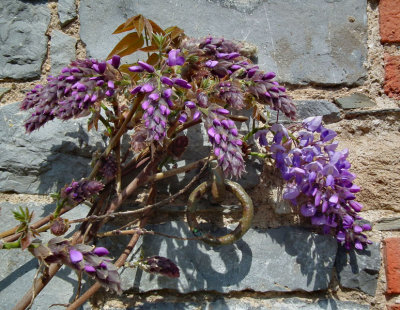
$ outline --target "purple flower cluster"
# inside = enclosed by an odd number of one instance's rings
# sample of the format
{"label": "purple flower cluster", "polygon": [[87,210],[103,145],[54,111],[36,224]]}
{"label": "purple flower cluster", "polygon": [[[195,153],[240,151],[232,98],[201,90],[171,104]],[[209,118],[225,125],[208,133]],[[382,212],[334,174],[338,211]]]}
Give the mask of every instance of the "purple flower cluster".
{"label": "purple flower cluster", "polygon": [[72,268],[80,272],[84,271],[84,272],[98,281],[107,289],[120,294],[122,293],[121,284],[121,280],[117,268],[111,263],[112,259],[106,255],[110,254],[106,248],[102,247],[97,247],[81,244],[71,245],[69,241],[61,237],[57,237],[50,240],[46,248],[39,249],[43,259],[47,263],[63,263]]}
{"label": "purple flower cluster", "polygon": [[234,109],[239,110],[245,107],[244,99],[244,95],[243,94],[239,83],[227,82],[220,82],[216,87],[218,91],[218,96],[225,102]]}
{"label": "purple flower cluster", "polygon": [[219,165],[221,166],[226,177],[230,175],[239,179],[244,171],[245,173],[245,168],[241,146],[242,145],[242,141],[239,136],[237,128],[235,124],[231,119],[227,118],[229,111],[217,106],[210,107],[206,121],[206,126],[209,139],[212,144],[214,149],[214,153],[217,157]]}
{"label": "purple flower cluster", "polygon": [[117,163],[115,157],[115,156],[110,154],[109,156],[102,161],[102,165],[100,169],[101,174],[103,175],[106,180],[109,180],[113,179],[117,172]]}
{"label": "purple flower cluster", "polygon": [[70,184],[65,186],[61,191],[61,196],[63,199],[67,199],[69,203],[74,205],[78,204],[98,193],[102,190],[104,186],[101,182],[83,179],[79,181],[74,181]]}
{"label": "purple flower cluster", "polygon": [[153,257],[146,258],[140,261],[139,263],[139,267],[145,271],[151,273],[162,274],[160,275],[166,276],[172,278],[177,278],[180,276],[180,272],[178,267],[169,259],[164,257],[156,256],[151,256]]}
{"label": "purple flower cluster", "polygon": [[26,120],[25,125],[26,131],[29,133],[39,128],[49,121],[55,118],[66,120],[75,117],[85,116],[89,113],[89,109],[95,102],[114,95],[116,87],[114,82],[117,78],[118,73],[117,69],[120,63],[120,58],[116,54],[108,63],[104,62],[99,62],[92,59],[80,60],[76,60],[62,70],[61,74],[55,77],[51,76],[47,79],[48,83],[44,86],[38,85],[27,94],[21,105],[21,110],[34,109],[32,115]]}
{"label": "purple flower cluster", "polygon": [[[269,130],[275,135],[269,147],[277,167],[281,171],[283,179],[288,182],[282,198],[290,200],[295,205],[301,205],[300,210],[303,216],[310,217],[313,225],[321,226],[325,233],[334,233],[338,241],[344,244],[347,249],[354,245],[355,249],[362,249],[365,244],[370,242],[362,232],[372,229],[368,224],[360,226],[355,221],[361,219],[357,214],[362,208],[361,204],[355,201],[355,193],[359,192],[360,188],[352,182],[356,176],[348,170],[351,166],[347,160],[348,150],[337,151],[338,142],[332,142],[336,135],[335,131],[322,127],[322,116],[308,118],[303,121],[303,131],[298,132],[298,137],[294,143],[286,128],[280,124],[274,124]],[[268,145],[264,133],[261,141],[263,145]]]}

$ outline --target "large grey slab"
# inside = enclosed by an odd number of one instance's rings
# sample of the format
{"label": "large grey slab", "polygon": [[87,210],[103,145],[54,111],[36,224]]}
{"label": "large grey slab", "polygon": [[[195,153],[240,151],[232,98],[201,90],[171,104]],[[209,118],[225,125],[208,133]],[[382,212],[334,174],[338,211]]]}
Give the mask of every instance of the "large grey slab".
{"label": "large grey slab", "polygon": [[341,1],[323,0],[305,0],[301,1],[283,0],[258,1],[196,0],[170,0],[166,1],[152,0],[143,1],[135,0],[130,1],[120,0],[113,1],[101,0],[82,0],[80,5],[81,35],[90,56],[98,58],[105,58],[113,47],[124,34],[110,36],[117,26],[130,17],[140,13],[152,19],[163,27],[176,25],[184,29],[187,35],[194,37],[214,36],[247,41],[258,46],[259,64],[263,69],[276,72],[280,80],[291,84],[358,85],[362,84],[366,76],[366,70],[363,65],[367,54],[366,42],[367,26],[367,0],[345,0]]}
{"label": "large grey slab", "polygon": [[63,67],[67,66],[71,61],[76,59],[75,48],[77,41],[74,37],[69,36],[58,30],[53,30],[51,34],[50,50],[51,66],[51,75],[59,75]]}
{"label": "large grey slab", "polygon": [[[26,250],[13,249],[11,250],[0,250],[0,303],[2,309],[12,309],[23,295],[31,288],[39,264],[37,259],[33,257],[31,253]],[[48,309],[53,304],[65,304],[73,301],[78,284],[76,273],[71,269],[64,266],[36,298],[31,309],[36,310]],[[34,212],[34,221],[48,214],[54,210],[54,204],[43,205],[35,203],[23,203],[13,204],[3,201],[0,205],[1,210],[0,225],[2,231],[12,228],[18,224],[15,220],[11,211],[18,210],[18,206],[27,207]],[[86,205],[80,205],[69,212],[67,217],[72,220],[86,216],[88,209]],[[41,233],[40,239],[46,242],[54,236],[48,233]],[[77,225],[73,224],[67,236],[71,235]],[[50,308],[56,310],[65,309],[65,307],[57,306]]]}
{"label": "large grey slab", "polygon": [[47,6],[48,1],[44,0],[32,1],[10,0],[2,0],[0,7],[0,78],[29,79],[40,77],[41,67],[46,55],[47,49],[47,38],[45,34],[50,20],[50,12]]}
{"label": "large grey slab", "polygon": [[374,297],[377,286],[378,278],[381,262],[380,247],[380,243],[372,243],[365,249],[361,251],[353,250],[348,251],[342,247],[339,247],[336,262],[336,267],[339,280],[341,286],[348,288],[358,289]]}
{"label": "large grey slab", "polygon": [[374,102],[367,96],[361,93],[354,93],[352,95],[335,99],[335,103],[341,108],[345,110],[354,109],[373,107],[376,106],[375,102]]}
{"label": "large grey slab", "polygon": [[213,301],[191,302],[178,302],[174,303],[170,302],[146,302],[142,305],[124,308],[107,307],[106,310],[134,310],[208,310],[212,309],[225,310],[294,310],[300,309],[311,310],[368,310],[370,306],[348,301],[343,301],[332,299],[318,299],[312,302],[311,302],[297,298],[281,298],[259,299],[248,298],[244,299],[232,298],[219,298]]}
{"label": "large grey slab", "polygon": [[92,154],[97,148],[102,149],[103,142],[99,134],[93,131],[87,132],[87,118],[75,119],[64,122],[57,120],[51,121],[38,130],[26,135],[23,124],[30,112],[19,111],[19,102],[4,106],[0,107],[0,141],[1,145],[0,152],[0,192],[30,193],[48,193],[56,191],[66,184],[71,182],[73,178],[78,179],[87,176],[90,172],[90,163]]}
{"label": "large grey slab", "polygon": [[[265,231],[250,229],[242,239],[232,245],[213,247],[196,241],[171,239],[154,235],[145,235],[141,247],[145,256],[159,255],[167,257],[176,263],[181,273],[180,278],[174,279],[153,275],[134,269],[129,268],[122,271],[122,285],[125,290],[138,288],[140,292],[163,289],[171,289],[183,293],[202,291],[214,291],[224,293],[249,289],[260,292],[273,291],[285,292],[294,291],[313,291],[326,289],[330,282],[338,243],[331,236],[315,234],[299,228],[291,227],[282,227]],[[157,226],[147,227],[172,236],[189,237],[193,236],[184,222],[170,222]]]}

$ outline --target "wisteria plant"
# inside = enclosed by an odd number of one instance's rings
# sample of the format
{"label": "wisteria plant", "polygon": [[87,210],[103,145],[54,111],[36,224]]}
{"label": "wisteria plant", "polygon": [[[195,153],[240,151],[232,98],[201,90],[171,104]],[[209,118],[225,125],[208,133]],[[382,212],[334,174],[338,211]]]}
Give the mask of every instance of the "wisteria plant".
{"label": "wisteria plant", "polygon": [[[321,116],[313,117],[285,126],[277,120],[281,114],[294,121],[296,117],[296,107],[284,88],[275,79],[275,73],[263,71],[251,61],[246,43],[211,37],[196,39],[188,38],[178,26],[162,29],[153,21],[140,15],[127,19],[114,33],[129,32],[112,50],[107,60],[81,59],[74,61],[57,76],[48,76],[46,85],[38,85],[27,94],[20,107],[31,112],[25,124],[27,134],[37,130],[53,119],[66,120],[88,116],[88,130],[102,131],[107,138],[107,145],[92,162],[92,172],[85,179],[73,180],[54,195],[56,209],[45,218],[33,223],[31,210],[23,209],[13,212],[19,224],[14,229],[1,233],[0,248],[29,250],[40,262],[42,269],[32,288],[20,301],[15,309],[25,309],[64,264],[75,270],[80,278],[86,275],[96,280],[95,284],[67,307],[74,310],[82,304],[102,286],[118,294],[122,293],[118,268],[122,266],[141,268],[145,271],[169,277],[179,277],[179,266],[167,258],[158,256],[140,258],[134,263],[126,263],[126,259],[140,237],[148,232],[145,225],[154,209],[188,192],[199,180],[200,174],[211,171],[210,180],[199,185],[189,197],[187,219],[195,239],[213,244],[227,244],[237,241],[250,227],[253,214],[251,199],[236,180],[246,173],[245,159],[261,158],[274,164],[285,183],[283,198],[289,200],[321,232],[332,235],[347,248],[363,249],[370,242],[364,232],[372,228],[368,225],[358,225],[360,218],[357,214],[363,208],[354,195],[361,190],[354,182],[355,176],[349,169],[348,151],[339,149],[335,131],[324,127]],[[196,201],[210,189],[214,200],[221,201],[226,187],[242,202],[243,214],[235,231],[223,237],[215,237],[199,232],[196,216]],[[170,159],[178,160],[192,143],[185,133],[193,126],[203,126],[211,145],[209,156],[178,168],[166,164]],[[191,170],[197,171],[198,175],[176,194],[156,202],[157,181]],[[119,234],[132,235],[122,255],[114,261],[108,249],[92,245],[95,239]],[[120,212],[119,207],[129,198],[138,194],[138,188],[147,187],[148,196],[143,208]],[[120,216],[130,218],[129,224],[117,230],[99,233],[100,228],[110,219]],[[87,217],[72,221],[68,219],[68,211],[83,203],[91,205]],[[251,110],[253,127],[242,136],[236,125],[249,119],[243,113]],[[122,64],[120,59],[139,51],[146,55],[145,60],[130,64]],[[56,236],[46,243],[40,240],[40,233],[49,231]],[[69,238],[64,237],[70,231],[70,223],[81,223],[80,228]],[[130,135],[129,150],[121,144],[123,135]],[[270,119],[265,106],[277,112],[277,119]]]}

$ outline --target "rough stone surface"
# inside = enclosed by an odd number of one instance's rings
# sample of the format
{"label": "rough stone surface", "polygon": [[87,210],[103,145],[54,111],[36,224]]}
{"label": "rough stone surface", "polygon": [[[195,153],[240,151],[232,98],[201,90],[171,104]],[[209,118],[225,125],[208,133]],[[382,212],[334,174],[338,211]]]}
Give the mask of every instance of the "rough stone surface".
{"label": "rough stone surface", "polygon": [[[10,250],[0,250],[0,289],[0,302],[2,309],[12,309],[21,297],[31,288],[37,269],[39,266],[37,259],[33,257],[27,250],[23,251],[16,249]],[[35,300],[31,309],[36,310],[48,309],[53,303],[68,303],[74,300],[74,293],[77,287],[77,277],[75,272],[67,267],[63,267],[59,272],[44,289]],[[28,203],[11,204],[3,201],[0,205],[1,210],[0,225],[2,231],[9,229],[17,225],[11,211],[18,210],[18,206],[27,207],[34,212],[34,220],[49,214],[54,208],[54,204],[43,205]],[[75,208],[68,213],[68,218],[72,220],[85,216],[88,210],[86,206],[82,205]],[[54,236],[48,233],[41,233],[41,238],[45,243]],[[70,236],[76,227],[75,223],[71,228],[67,236]],[[50,308],[55,310],[65,309],[64,307],[57,306]]]}
{"label": "rough stone surface", "polygon": [[400,217],[392,217],[390,218],[384,218],[377,221],[374,226],[375,229],[383,231],[392,230],[400,230]]}
{"label": "rough stone surface", "polygon": [[37,78],[40,76],[41,66],[45,58],[47,47],[47,38],[45,35],[50,19],[50,13],[45,0],[32,1],[10,0],[2,0],[0,7],[0,44],[2,47],[0,51],[0,78],[27,79]]}
{"label": "rough stone surface", "polygon": [[77,41],[76,39],[63,33],[63,32],[57,30],[53,30],[51,34],[51,45],[50,49],[51,65],[51,74],[56,75],[60,74],[62,68],[68,65],[71,61],[75,59],[75,48]]}
{"label": "rough stone surface", "polygon": [[384,88],[385,92],[388,96],[396,99],[400,99],[400,56],[394,56],[386,54],[385,57],[385,79]]}
{"label": "rough stone surface", "polygon": [[77,15],[76,9],[75,0],[58,0],[58,14],[60,19],[61,25],[65,25],[72,21]]}
{"label": "rough stone surface", "polygon": [[[319,84],[332,85],[343,84],[350,85],[363,83],[366,73],[363,63],[366,59],[367,0],[329,1],[312,0],[298,1],[281,0],[265,1],[234,1],[180,0],[162,1],[154,0],[142,1],[136,0],[128,2],[121,0],[111,1],[101,0],[82,0],[80,5],[81,37],[87,48],[89,55],[96,58],[105,58],[113,47],[124,34],[111,36],[116,27],[130,17],[140,13],[152,19],[163,27],[176,25],[184,29],[187,35],[194,37],[203,37],[208,35],[223,36],[229,39],[244,40],[259,47],[258,56],[261,68],[270,71],[276,71],[280,80],[294,84]],[[107,11],[106,20],[97,18]],[[209,22],[217,19],[218,23]]]}
{"label": "rough stone surface", "polygon": [[381,43],[396,43],[400,42],[400,0],[381,0],[379,4],[379,15],[380,27]]}
{"label": "rough stone surface", "polygon": [[11,90],[11,88],[1,87],[0,88],[0,99],[7,93]]}
{"label": "rough stone surface", "polygon": [[384,241],[384,256],[386,276],[387,283],[387,287],[386,292],[389,294],[400,294],[400,259],[399,261],[400,254],[400,238],[393,237],[391,238],[386,238]]}
{"label": "rough stone surface", "polygon": [[122,308],[108,307],[103,310],[134,310],[207,310],[212,309],[235,310],[295,310],[299,309],[310,310],[363,310],[368,310],[369,306],[347,301],[341,301],[333,299],[320,299],[310,302],[296,298],[290,298],[280,299],[276,298],[264,299],[255,299],[219,298],[213,301],[195,302],[179,302],[175,303],[159,302],[149,302],[133,307]]}
{"label": "rough stone surface", "polygon": [[352,95],[340,98],[335,99],[335,103],[341,108],[345,110],[351,109],[355,109],[373,107],[376,105],[369,97],[363,94],[359,93],[354,93]]}
{"label": "rough stone surface", "polygon": [[[336,122],[340,120],[340,110],[332,102],[325,100],[297,100],[299,101],[294,101],[297,109],[297,120],[300,121],[306,118],[314,116],[323,116],[323,122]],[[277,112],[267,107],[266,109],[270,112],[271,116],[271,120],[274,122],[277,116]],[[279,118],[279,122],[288,123],[292,121],[280,113]]]}
{"label": "rough stone surface", "polygon": [[65,122],[55,120],[50,122],[40,129],[28,135],[23,126],[23,121],[29,116],[27,112],[19,111],[19,102],[0,107],[0,141],[1,145],[0,152],[0,192],[30,193],[48,193],[56,191],[66,184],[71,182],[73,178],[78,179],[87,175],[90,171],[90,164],[92,153],[98,148],[102,148],[103,144],[99,134],[92,132],[87,133],[86,118],[72,120]]}
{"label": "rough stone surface", "polygon": [[368,117],[355,119],[343,120],[337,123],[331,124],[328,127],[338,132],[338,136],[336,139],[339,143],[338,150],[342,150],[346,148],[349,150],[349,161],[352,166],[350,171],[356,174],[355,184],[360,186],[361,190],[357,195],[357,200],[364,205],[364,210],[387,210],[400,211],[400,180],[398,172],[400,169],[400,160],[398,154],[398,147],[400,144],[400,137],[399,133],[400,123],[400,113],[392,114],[383,113],[374,115],[376,117]]}
{"label": "rough stone surface", "polygon": [[376,243],[368,245],[367,249],[361,250],[363,251],[353,250],[348,251],[343,247],[339,246],[336,262],[336,268],[340,284],[342,287],[359,289],[364,292],[374,297],[377,286],[378,278],[381,262],[380,247],[380,243]]}
{"label": "rough stone surface", "polygon": [[[311,233],[299,228],[289,227],[280,228],[263,231],[251,229],[246,233],[242,239],[233,245],[212,247],[192,240],[186,241],[171,239],[154,235],[144,235],[142,247],[145,256],[159,255],[167,257],[177,264],[181,273],[180,278],[176,279],[155,276],[136,269],[125,269],[122,273],[122,285],[124,289],[136,288],[143,292],[162,289],[171,289],[183,293],[199,291],[215,291],[224,293],[248,289],[261,292],[270,291],[277,291],[284,292],[301,290],[306,291],[326,290],[330,281],[337,247],[337,242],[330,236]],[[170,222],[157,226],[149,226],[148,228],[170,235],[185,237],[193,236],[184,222]],[[285,272],[281,273],[284,265]]]}

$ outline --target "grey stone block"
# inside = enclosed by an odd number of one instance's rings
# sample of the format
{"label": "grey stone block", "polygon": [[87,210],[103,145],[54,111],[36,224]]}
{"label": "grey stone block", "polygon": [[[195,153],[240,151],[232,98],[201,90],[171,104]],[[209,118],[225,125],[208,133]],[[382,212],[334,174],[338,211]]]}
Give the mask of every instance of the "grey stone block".
{"label": "grey stone block", "polygon": [[58,0],[58,13],[62,27],[63,26],[67,24],[73,20],[77,15],[76,9],[75,0]]}
{"label": "grey stone block", "polygon": [[311,302],[297,298],[286,298],[282,299],[278,298],[262,299],[253,299],[219,298],[213,301],[195,302],[178,302],[174,303],[160,302],[146,302],[142,305],[136,306],[133,308],[121,308],[107,307],[106,310],[134,310],[132,309],[141,310],[207,310],[211,309],[232,310],[295,310],[299,309],[312,310],[368,310],[370,306],[347,301],[343,301],[332,299],[318,299],[312,302]]}
{"label": "grey stone block", "polygon": [[[142,292],[147,292],[152,290],[169,289],[184,293],[203,291],[214,291],[224,293],[249,289],[260,292],[273,291],[285,292],[296,291],[313,291],[326,289],[331,279],[333,266],[337,247],[337,242],[331,236],[314,234],[299,228],[288,227],[262,231],[250,229],[241,240],[232,245],[214,247],[192,240],[185,241],[167,238],[154,235],[144,235],[142,249],[145,256],[159,255],[167,257],[176,263],[181,273],[180,278],[174,279],[149,274],[136,269],[126,269],[121,272],[123,290],[136,289]],[[185,237],[193,236],[184,222],[171,222],[156,226],[149,226],[148,228],[170,235]],[[132,256],[129,260],[136,261]]]}
{"label": "grey stone block", "polygon": [[374,297],[377,285],[381,261],[380,248],[380,243],[374,243],[367,246],[369,247],[361,251],[355,250],[346,251],[343,247],[339,247],[335,265],[337,270],[339,281],[342,287],[358,289]]}
{"label": "grey stone block", "polygon": [[354,109],[373,107],[377,105],[367,96],[363,94],[359,93],[354,93],[352,95],[340,98],[335,98],[335,103],[341,108],[345,110]]}
{"label": "grey stone block", "polygon": [[19,79],[30,79],[40,77],[41,70],[41,66],[45,58],[47,50],[47,38],[45,34],[50,20],[50,13],[45,0],[32,1],[10,0],[2,0],[0,7],[0,43],[2,47],[0,51],[0,79],[6,78]]}
{"label": "grey stone block", "polygon": [[378,221],[374,224],[374,229],[381,230],[381,231],[394,230],[400,230],[400,217],[393,217],[389,218],[384,218]]}
{"label": "grey stone block", "polygon": [[0,99],[11,90],[11,88],[1,87],[0,88]]}
{"label": "grey stone block", "polygon": [[[96,58],[105,58],[113,47],[125,34],[109,35],[128,18],[140,13],[164,27],[176,25],[184,29],[187,35],[194,37],[214,36],[247,41],[258,46],[258,59],[262,69],[276,72],[281,81],[294,84],[347,85],[361,85],[366,78],[366,70],[363,65],[367,54],[366,41],[367,23],[367,0],[326,1],[316,0],[292,1],[288,0],[254,1],[240,1],[174,0],[164,1],[152,0],[142,1],[136,0],[130,1],[82,0],[80,7],[81,26],[80,31],[82,40],[86,43],[89,55]],[[98,18],[104,11],[108,12],[105,18]]]}
{"label": "grey stone block", "polygon": [[51,75],[58,75],[61,73],[61,69],[71,63],[71,61],[76,59],[75,48],[77,41],[74,37],[69,36],[58,30],[53,30],[51,34],[50,50],[51,64]]}
{"label": "grey stone block", "polygon": [[[340,110],[332,102],[325,100],[298,100],[294,102],[297,109],[297,121],[300,121],[306,118],[314,116],[323,116],[323,122],[335,122],[340,121]],[[266,109],[270,114],[270,120],[275,123],[277,116],[277,112],[267,107]],[[279,122],[288,123],[292,121],[284,116],[282,112],[279,115]]]}
{"label": "grey stone block", "polygon": [[[0,250],[0,302],[2,309],[12,309],[23,295],[31,288],[36,273],[39,266],[38,260],[32,256],[28,250],[22,251],[18,249]],[[74,271],[67,267],[63,267],[58,273],[36,298],[31,309],[36,310],[48,309],[53,304],[58,303],[65,304],[73,301],[77,286],[77,277]],[[11,211],[18,210],[18,206],[27,207],[34,212],[34,220],[49,214],[54,208],[54,204],[43,205],[32,203],[22,203],[14,204],[3,202],[0,205],[1,210],[0,225],[2,231],[9,229],[19,224],[14,218]],[[88,210],[87,206],[82,205],[75,208],[69,212],[67,217],[72,220],[86,216]],[[41,233],[40,239],[46,242],[54,236],[49,233]],[[67,236],[71,236],[72,232],[76,229],[77,225],[73,224]],[[50,308],[58,310],[66,308],[59,306]]]}
{"label": "grey stone block", "polygon": [[76,119],[63,122],[59,120],[51,121],[40,129],[30,134],[26,134],[23,124],[28,115],[26,111],[19,111],[19,102],[0,107],[0,142],[2,146],[0,150],[0,192],[33,193],[48,193],[56,191],[66,184],[71,182],[73,178],[78,179],[87,176],[90,172],[90,163],[92,154],[97,148],[102,149],[104,144],[99,134],[93,131],[87,132],[87,118]]}

